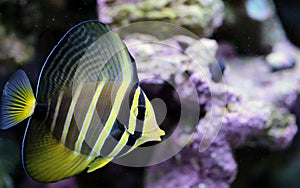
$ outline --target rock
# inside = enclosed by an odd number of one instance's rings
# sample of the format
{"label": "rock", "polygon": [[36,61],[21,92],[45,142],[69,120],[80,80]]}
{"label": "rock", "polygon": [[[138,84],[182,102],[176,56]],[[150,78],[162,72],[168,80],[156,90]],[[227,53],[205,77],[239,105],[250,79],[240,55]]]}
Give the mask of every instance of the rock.
{"label": "rock", "polygon": [[147,168],[146,173],[146,188],[153,188],[155,187],[160,188],[166,187],[170,188],[177,187],[215,187],[228,188],[230,184],[234,179],[235,175],[237,171],[237,165],[233,157],[230,146],[228,144],[225,139],[220,139],[211,145],[211,147],[206,151],[202,153],[199,152],[198,149],[201,139],[195,138],[194,143],[184,149],[173,158],[159,165]]}
{"label": "rock", "polygon": [[[218,47],[217,43],[213,40],[203,39],[198,40],[190,38],[183,46],[180,37],[175,36],[168,40],[161,41],[157,46],[159,40],[149,35],[128,35],[125,41],[136,60],[140,78],[149,78],[142,81],[142,86],[149,89],[149,94],[157,97],[168,98],[167,107],[171,100],[173,104],[183,102],[183,107],[197,102],[201,107],[200,120],[196,125],[188,121],[183,125],[177,122],[168,123],[162,126],[164,130],[167,126],[167,140],[171,139],[170,145],[183,147],[174,157],[162,163],[147,168],[145,186],[150,187],[229,187],[237,175],[237,165],[232,153],[235,149],[246,146],[251,147],[264,147],[274,151],[286,148],[290,145],[297,131],[295,116],[289,112],[295,102],[300,90],[296,87],[299,82],[299,76],[296,69],[282,70],[280,74],[270,72],[263,58],[255,58],[243,59],[237,58],[224,60],[227,67],[223,75],[226,82],[226,90],[223,89],[225,82],[211,82],[210,63],[216,63],[215,57]],[[165,91],[164,82],[172,83],[174,88],[179,88],[172,93]],[[198,96],[194,99],[191,90],[194,86]],[[192,109],[186,108],[189,113],[193,114]],[[182,131],[174,131],[174,126]],[[151,43],[144,41],[154,41],[155,45]],[[173,113],[169,118],[175,118]],[[155,88],[152,93],[150,88]],[[163,152],[159,149],[158,153]]]}
{"label": "rock", "polygon": [[268,147],[271,149],[282,149],[288,147],[297,132],[297,127],[295,121],[295,117],[291,114],[285,109],[276,107],[272,105],[268,105],[262,101],[250,101],[246,103],[240,103],[238,109],[226,115],[223,124],[221,132],[225,133],[228,141],[233,148],[237,148],[243,146],[257,146]]}
{"label": "rock", "polygon": [[273,72],[280,71],[286,69],[290,69],[294,67],[295,66],[295,62],[294,58],[285,53],[281,52],[273,52],[266,57],[266,61],[270,67],[270,70]]}
{"label": "rock", "polygon": [[198,0],[200,1],[186,0],[182,1],[178,0],[163,0],[154,3],[150,0],[137,1],[133,0],[118,0],[114,1],[106,0],[98,0],[98,10],[99,20],[110,24],[114,26],[121,26],[140,21],[162,21],[167,22],[186,27],[187,28],[202,36],[207,36],[211,35],[214,30],[221,25],[223,17],[223,2],[220,0]]}

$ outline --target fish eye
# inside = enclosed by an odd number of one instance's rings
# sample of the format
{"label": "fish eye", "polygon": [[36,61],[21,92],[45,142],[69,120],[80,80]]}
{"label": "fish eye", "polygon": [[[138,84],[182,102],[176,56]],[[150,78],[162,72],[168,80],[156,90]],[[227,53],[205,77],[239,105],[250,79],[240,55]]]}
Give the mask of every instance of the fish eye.
{"label": "fish eye", "polygon": [[142,105],[139,105],[135,108],[134,113],[134,114],[138,120],[144,121],[146,119],[147,115],[146,107]]}

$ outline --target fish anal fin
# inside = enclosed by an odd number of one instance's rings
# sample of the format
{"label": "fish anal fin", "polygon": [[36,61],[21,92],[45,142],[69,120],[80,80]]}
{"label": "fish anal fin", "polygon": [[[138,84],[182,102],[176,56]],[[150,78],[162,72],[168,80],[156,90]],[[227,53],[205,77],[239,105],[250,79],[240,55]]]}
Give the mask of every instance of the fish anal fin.
{"label": "fish anal fin", "polygon": [[107,158],[97,157],[89,166],[88,170],[86,171],[89,173],[94,171],[100,168],[101,168],[110,162],[113,158],[111,157],[112,158]]}
{"label": "fish anal fin", "polygon": [[52,134],[43,123],[38,121],[32,118],[27,128],[25,137],[23,143],[23,164],[25,168],[28,175],[33,179],[40,182],[53,182],[61,180],[72,176],[77,174],[81,172],[87,168],[89,164],[94,158],[78,153],[67,148],[56,140]]}

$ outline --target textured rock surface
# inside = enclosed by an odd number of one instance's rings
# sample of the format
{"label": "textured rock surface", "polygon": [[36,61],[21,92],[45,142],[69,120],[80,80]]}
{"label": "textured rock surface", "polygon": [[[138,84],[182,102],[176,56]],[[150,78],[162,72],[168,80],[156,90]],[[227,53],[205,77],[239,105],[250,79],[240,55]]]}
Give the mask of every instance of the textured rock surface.
{"label": "textured rock surface", "polygon": [[[218,45],[213,41],[207,39],[195,40],[190,38],[186,46],[180,46],[180,36],[160,42],[167,45],[153,45],[143,42],[147,36],[130,36],[125,40],[138,63],[138,70],[141,76],[148,79],[142,81],[145,88],[152,87],[160,88],[155,95],[166,95],[163,91],[163,80],[173,84],[180,89],[176,91],[186,98],[190,98],[189,87],[196,87],[199,97],[193,102],[199,102],[204,116],[199,122],[195,129],[195,133],[187,146],[172,158],[158,165],[153,166],[146,169],[146,179],[145,183],[147,188],[158,187],[230,187],[237,173],[237,164],[233,156],[233,150],[242,146],[259,147],[266,147],[272,150],[284,149],[290,145],[297,130],[294,116],[289,111],[295,102],[300,91],[298,87],[299,79],[299,68],[289,69],[273,73],[263,58],[234,58],[225,60],[226,68],[224,78],[226,82],[216,83],[211,81],[211,73],[208,68],[210,63],[216,63],[214,56]],[[175,145],[182,141],[182,135],[178,135],[173,141]],[[222,126],[214,119],[223,118]],[[206,150],[205,142],[209,142],[213,141]],[[152,36],[148,36],[148,40],[158,41]],[[218,135],[214,138],[215,134],[220,128]],[[181,77],[188,72],[188,77]],[[189,80],[195,85],[189,85]],[[227,90],[223,89],[225,83]],[[211,113],[212,108],[216,113]],[[156,57],[161,61],[155,61]],[[193,125],[186,125],[193,128]],[[192,62],[197,59],[197,63]],[[165,60],[164,64],[161,60]]]}
{"label": "textured rock surface", "polygon": [[222,22],[223,16],[223,2],[220,0],[201,0],[197,1],[189,0],[161,0],[154,3],[152,0],[144,0],[140,1],[134,0],[118,0],[114,1],[106,0],[98,0],[98,10],[99,20],[100,20],[106,23],[110,23],[117,26],[124,25],[135,22],[140,21],[154,20],[159,21],[164,21],[178,25],[187,27],[192,30],[196,33],[204,36],[208,36],[213,32],[215,28],[220,26]]}

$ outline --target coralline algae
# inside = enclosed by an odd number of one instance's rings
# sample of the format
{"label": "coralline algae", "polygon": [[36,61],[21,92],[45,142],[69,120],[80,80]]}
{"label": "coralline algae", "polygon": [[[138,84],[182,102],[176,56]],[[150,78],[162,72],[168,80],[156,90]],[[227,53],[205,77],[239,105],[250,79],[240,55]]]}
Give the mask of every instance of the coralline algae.
{"label": "coralline algae", "polygon": [[[296,86],[299,81],[299,77],[294,69],[288,70],[290,72],[271,73],[263,59],[232,59],[230,63],[225,61],[227,67],[224,73],[226,82],[215,83],[211,81],[209,67],[210,63],[216,62],[215,56],[218,46],[213,40],[205,39],[197,40],[191,39],[184,45],[180,42],[182,35],[162,42],[168,46],[176,46],[176,48],[162,49],[166,46],[158,46],[154,48],[148,43],[130,50],[137,59],[139,75],[149,78],[141,82],[144,88],[153,87],[154,84],[157,88],[165,81],[172,83],[179,88],[180,95],[185,99],[191,98],[190,93],[190,87],[195,87],[199,98],[191,100],[200,104],[202,112],[200,120],[189,143],[178,153],[172,158],[160,164],[152,166],[146,169],[145,184],[147,188],[168,187],[208,187],[224,188],[229,187],[234,180],[237,173],[237,164],[233,155],[233,150],[243,146],[262,146],[276,150],[288,147],[297,131],[294,115],[289,112],[295,102],[299,90]],[[129,47],[138,42],[141,36],[131,35],[125,40]],[[172,56],[172,63],[152,60],[156,57],[167,60]],[[183,139],[179,136],[171,142],[178,145]],[[162,88],[154,95],[167,95]],[[222,119],[221,126],[215,119]],[[210,145],[207,149],[205,141]],[[143,36],[143,41],[148,36]],[[142,56],[143,61],[139,61]],[[169,93],[169,97],[174,96]],[[213,108],[214,113],[210,113]],[[214,132],[219,130],[218,134]],[[197,61],[196,65],[193,60]],[[225,84],[226,90],[223,89]]]}
{"label": "coralline algae", "polygon": [[154,3],[152,0],[117,0],[113,1],[103,0],[97,0],[99,20],[110,24],[117,25],[124,25],[140,21],[154,20],[159,21],[167,21],[171,23],[183,26],[188,26],[192,30],[203,36],[211,35],[215,28],[220,26],[222,22],[224,16],[223,11],[224,8],[223,1],[219,0],[197,0],[199,1],[187,0],[183,1],[179,0],[161,0]]}

